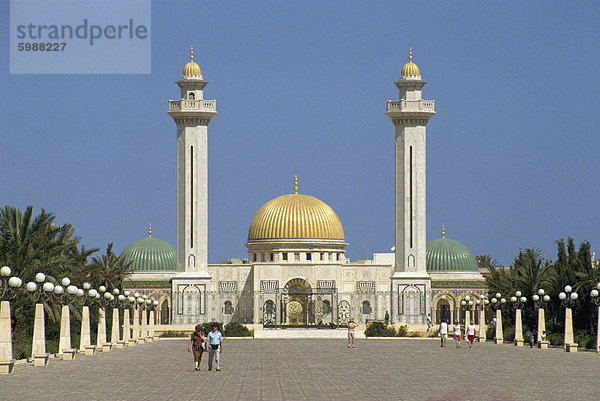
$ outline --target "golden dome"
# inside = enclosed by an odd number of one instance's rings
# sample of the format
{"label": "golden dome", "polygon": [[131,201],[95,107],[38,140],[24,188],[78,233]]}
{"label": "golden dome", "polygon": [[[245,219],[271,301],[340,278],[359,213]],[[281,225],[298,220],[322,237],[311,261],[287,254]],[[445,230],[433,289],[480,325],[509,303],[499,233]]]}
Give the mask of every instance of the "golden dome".
{"label": "golden dome", "polygon": [[341,222],[332,208],[320,200],[312,196],[295,193],[278,197],[264,204],[255,215],[249,229],[247,241],[269,239],[325,239],[344,240],[344,234]]}
{"label": "golden dome", "polygon": [[185,76],[199,76],[201,79],[201,70],[198,64],[197,64],[193,61],[194,57],[193,52],[193,47],[191,47],[190,58],[190,62],[187,63],[184,67],[182,75]]}
{"label": "golden dome", "polygon": [[418,66],[412,62],[412,47],[409,47],[409,62],[404,65],[401,72],[401,76],[404,77],[416,76],[420,76],[420,72]]}

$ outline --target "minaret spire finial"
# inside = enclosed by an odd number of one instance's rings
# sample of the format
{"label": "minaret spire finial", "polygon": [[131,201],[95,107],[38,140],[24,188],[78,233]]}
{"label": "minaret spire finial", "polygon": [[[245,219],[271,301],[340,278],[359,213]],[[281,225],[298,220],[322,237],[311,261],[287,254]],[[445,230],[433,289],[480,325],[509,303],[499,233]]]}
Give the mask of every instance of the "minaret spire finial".
{"label": "minaret spire finial", "polygon": [[442,239],[446,238],[445,237],[445,227],[443,223],[442,225],[442,232],[441,230]]}
{"label": "minaret spire finial", "polygon": [[152,236],[152,226],[150,222],[148,230],[148,235],[150,239]]}
{"label": "minaret spire finial", "polygon": [[296,174],[294,177],[294,194],[298,194],[298,177]]}
{"label": "minaret spire finial", "polygon": [[412,45],[409,45],[409,62],[412,62]]}
{"label": "minaret spire finial", "polygon": [[193,50],[193,46],[191,46],[190,55],[190,60],[192,63],[194,59]]}

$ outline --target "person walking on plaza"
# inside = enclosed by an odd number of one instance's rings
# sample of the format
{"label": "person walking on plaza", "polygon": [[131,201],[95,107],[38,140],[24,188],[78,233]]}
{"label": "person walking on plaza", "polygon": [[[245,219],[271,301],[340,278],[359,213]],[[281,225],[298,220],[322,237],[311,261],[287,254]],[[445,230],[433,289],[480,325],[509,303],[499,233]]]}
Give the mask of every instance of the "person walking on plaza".
{"label": "person walking on plaza", "polygon": [[195,370],[198,371],[200,370],[200,364],[204,348],[203,346],[206,339],[203,329],[202,325],[199,324],[195,326],[195,330],[190,337],[190,341],[188,345],[188,351],[193,350],[194,359],[195,365]]}
{"label": "person walking on plaza", "polygon": [[469,344],[469,348],[472,348],[475,336],[475,326],[473,322],[469,322],[471,323],[467,326],[467,337]]}
{"label": "person walking on plaza", "polygon": [[442,318],[439,329],[439,334],[441,338],[441,347],[446,347],[448,332],[448,325],[444,318],[443,320]]}
{"label": "person walking on plaza", "polygon": [[427,322],[427,332],[429,332],[433,324],[432,321],[431,315],[429,312],[426,318]]}
{"label": "person walking on plaza", "polygon": [[456,348],[460,348],[461,342],[461,328],[459,323],[457,322],[455,322],[454,329],[454,337],[456,344]]}
{"label": "person walking on plaza", "polygon": [[212,370],[213,357],[215,361],[215,367],[216,371],[220,371],[220,355],[222,352],[222,335],[220,331],[217,323],[212,324],[212,331],[208,335],[206,340],[209,344],[209,350],[208,371]]}
{"label": "person walking on plaza", "polygon": [[348,328],[348,348],[353,347],[355,347],[354,340],[355,342],[355,330],[358,325],[356,322],[354,322],[353,318],[350,318],[350,319],[347,326]]}

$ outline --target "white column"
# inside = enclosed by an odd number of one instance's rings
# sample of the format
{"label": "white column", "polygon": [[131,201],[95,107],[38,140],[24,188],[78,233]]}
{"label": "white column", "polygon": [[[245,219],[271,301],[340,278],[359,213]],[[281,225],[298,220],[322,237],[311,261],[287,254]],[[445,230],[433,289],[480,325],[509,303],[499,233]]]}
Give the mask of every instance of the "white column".
{"label": "white column", "polygon": [[142,320],[140,337],[146,339],[148,336],[147,315],[147,310],[144,308],[142,311]]}
{"label": "white column", "polygon": [[106,350],[105,344],[107,344],[106,327],[106,323],[105,308],[99,308],[99,315],[96,346],[103,351],[110,351],[110,349]]}
{"label": "white column", "polygon": [[503,338],[502,317],[502,312],[500,308],[499,307],[496,311],[496,332],[495,334],[496,344],[502,344],[503,342]]}
{"label": "white column", "polygon": [[15,360],[13,359],[12,344],[11,315],[10,304],[9,300],[0,302],[0,374],[5,374],[12,373]]}
{"label": "white column", "polygon": [[112,322],[111,335],[111,342],[115,347],[120,340],[120,334],[119,313],[119,309],[117,308],[113,308]]}
{"label": "white column", "polygon": [[465,314],[465,337],[466,335],[466,330],[470,323],[470,308],[467,307]]}
{"label": "white column", "polygon": [[574,342],[573,330],[572,315],[572,309],[568,307],[565,310],[565,322],[564,345],[564,349],[568,351],[576,351],[577,346]]}
{"label": "white column", "polygon": [[134,309],[133,318],[133,329],[132,333],[133,333],[132,339],[137,341],[139,338],[139,311],[136,307],[136,309]]}
{"label": "white column", "polygon": [[79,351],[84,352],[86,347],[91,345],[90,323],[89,310],[89,306],[85,305],[82,308],[81,332],[80,337],[80,344]]}
{"label": "white column", "polygon": [[129,340],[131,339],[130,324],[130,313],[129,308],[126,307],[124,310],[123,329],[123,340],[127,346],[128,344],[129,346]]}
{"label": "white column", "polygon": [[486,334],[485,313],[485,309],[482,302],[480,311],[479,312],[479,341],[481,342],[485,342],[486,340]]}
{"label": "white column", "polygon": [[515,325],[514,344],[517,346],[523,346],[524,339],[523,338],[522,321],[521,314],[521,310],[522,309],[518,308],[515,311]]}
{"label": "white column", "polygon": [[32,345],[32,357],[34,361],[34,366],[47,366],[49,354],[46,353],[45,338],[45,324],[44,305],[41,303],[36,303],[34,323],[34,329]]}
{"label": "white column", "polygon": [[63,305],[61,312],[61,318],[60,335],[59,342],[58,355],[62,357],[64,352],[71,349],[71,344],[70,321],[70,311],[68,305]]}
{"label": "white column", "polygon": [[598,308],[598,312],[597,331],[597,341],[596,350],[599,355],[600,353],[600,305]]}
{"label": "white column", "polygon": [[545,312],[544,308],[539,307],[541,308],[538,308],[538,324],[537,341],[539,344],[542,340],[542,334],[544,330],[545,332]]}

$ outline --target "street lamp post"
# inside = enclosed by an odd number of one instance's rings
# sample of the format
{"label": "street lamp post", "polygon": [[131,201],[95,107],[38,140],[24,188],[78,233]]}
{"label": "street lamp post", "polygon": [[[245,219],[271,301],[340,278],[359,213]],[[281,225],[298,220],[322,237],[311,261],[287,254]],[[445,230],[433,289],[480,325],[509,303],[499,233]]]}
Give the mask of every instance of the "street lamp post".
{"label": "street lamp post", "polygon": [[62,286],[59,285],[55,286],[54,291],[55,295],[62,301],[60,333],[58,356],[64,360],[73,360],[77,350],[71,347],[70,309],[68,304],[71,300],[71,296],[76,295],[78,291],[77,287],[71,284],[71,280],[67,277],[64,277],[61,281]]}
{"label": "street lamp post", "polygon": [[523,333],[522,324],[522,317],[521,310],[527,299],[520,291],[516,291],[514,296],[511,297],[510,300],[515,310],[515,324],[514,345],[521,347],[524,345]]}
{"label": "street lamp post", "polygon": [[120,338],[120,329],[119,318],[120,308],[123,307],[124,303],[126,299],[125,295],[120,294],[120,290],[115,288],[113,292],[114,299],[112,300],[113,310],[113,324],[112,331],[111,340],[113,344],[117,349],[121,349],[125,347],[125,340]]}
{"label": "street lamp post", "polygon": [[501,296],[501,293],[496,293],[494,297],[491,300],[492,307],[496,310],[496,315],[495,340],[496,344],[502,344],[503,342],[502,314],[501,305],[506,304],[506,299]]}
{"label": "street lamp post", "polygon": [[10,299],[14,298],[17,294],[17,290],[22,284],[22,280],[18,277],[14,276],[10,277],[12,272],[9,266],[3,266],[0,270],[0,296],[1,300],[0,307],[0,374],[7,374],[12,373],[15,361],[13,358],[12,345],[12,338],[11,315]]}
{"label": "street lamp post", "polygon": [[100,286],[98,289],[99,293],[97,297],[100,304],[99,311],[99,315],[97,337],[97,349],[103,352],[110,352],[112,347],[111,343],[107,341],[106,322],[106,306],[113,296],[110,292],[108,292],[106,286]]}
{"label": "street lamp post", "polygon": [[131,325],[130,312],[133,302],[135,302],[135,298],[131,295],[129,290],[125,290],[124,293],[125,298],[124,303],[124,311],[123,334],[123,339],[125,346],[135,346],[135,339],[132,338],[131,333]]}
{"label": "street lamp post", "polygon": [[559,297],[565,307],[565,323],[564,346],[565,351],[570,352],[577,352],[578,344],[574,342],[573,330],[572,315],[572,307],[574,303],[578,298],[578,294],[576,292],[572,292],[572,287],[568,285],[564,287],[564,292],[559,293]]}
{"label": "street lamp post", "polygon": [[535,306],[538,310],[538,316],[537,335],[538,347],[541,349],[549,349],[549,342],[546,337],[546,339],[542,339],[542,335],[545,330],[545,312],[544,307],[546,302],[550,301],[550,296],[546,294],[543,289],[539,289],[532,297]]}
{"label": "street lamp post", "polygon": [[55,288],[54,284],[50,282],[45,282],[46,276],[42,272],[36,274],[35,281],[31,281],[26,284],[26,288],[32,300],[36,303],[35,308],[34,327],[32,345],[32,357],[34,366],[46,366],[48,362],[49,353],[46,353],[45,334],[45,318],[43,301],[48,299],[48,294],[53,292]]}
{"label": "street lamp post", "polygon": [[125,346],[119,346],[120,341],[120,330],[119,313],[120,301],[119,297],[121,297],[119,288],[114,288],[110,298],[108,304],[113,307],[112,314],[111,339],[111,346],[115,348],[122,348]]}
{"label": "street lamp post", "polygon": [[153,300],[149,298],[148,297],[145,301],[146,304],[145,307],[148,317],[147,315],[148,321],[147,319],[146,334],[146,342],[151,342],[153,341],[153,337],[152,333],[153,329],[153,321],[154,323],[153,314]]}
{"label": "street lamp post", "polygon": [[486,342],[486,336],[485,313],[485,305],[489,305],[489,301],[484,295],[480,295],[479,299],[476,300],[477,307],[479,308],[479,342]]}
{"label": "street lamp post", "polygon": [[157,300],[153,300],[152,304],[150,320],[151,326],[151,334],[154,341],[158,341],[159,339],[155,332],[156,328],[156,310],[159,303]]}
{"label": "street lamp post", "polygon": [[599,298],[600,283],[597,284],[597,289],[593,289],[590,294],[593,299],[598,311],[597,324],[597,330],[596,328],[597,336],[596,351],[599,355],[600,353],[600,296]]}
{"label": "street lamp post", "polygon": [[82,315],[81,328],[80,345],[79,352],[85,355],[94,355],[97,347],[91,344],[90,318],[89,303],[91,300],[95,299],[98,294],[97,290],[92,288],[90,283],[85,282],[82,289],[77,293],[83,298]]}

